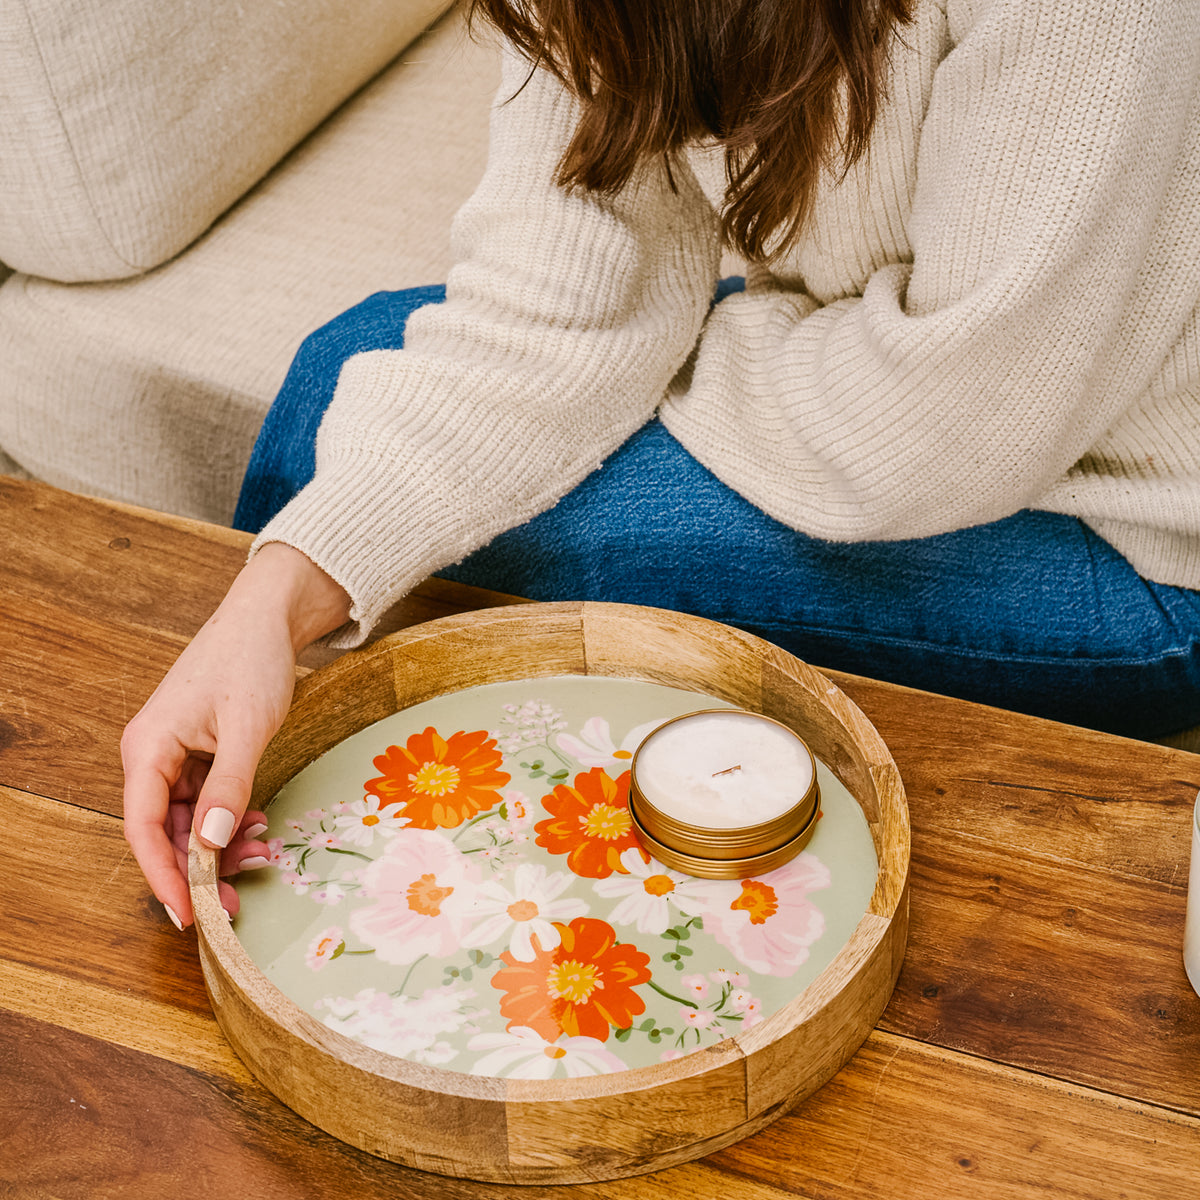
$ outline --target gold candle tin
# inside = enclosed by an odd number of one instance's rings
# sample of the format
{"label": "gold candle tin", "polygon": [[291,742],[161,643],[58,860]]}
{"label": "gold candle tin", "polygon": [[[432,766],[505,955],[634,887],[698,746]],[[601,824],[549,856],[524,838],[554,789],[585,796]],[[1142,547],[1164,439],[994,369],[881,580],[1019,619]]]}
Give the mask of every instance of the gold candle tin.
{"label": "gold candle tin", "polygon": [[[675,717],[652,730],[635,751],[631,765],[629,809],[635,833],[647,852],[664,865],[690,875],[716,879],[744,878],[774,870],[796,856],[810,842],[820,815],[820,795],[815,759],[806,742],[784,723],[748,710],[716,708],[699,710]],[[710,714],[733,714],[748,716],[783,729],[800,745],[811,766],[811,782],[801,799],[785,811],[769,820],[744,826],[720,827],[692,824],[662,811],[647,798],[638,781],[638,761],[641,751],[661,731],[678,722]]]}

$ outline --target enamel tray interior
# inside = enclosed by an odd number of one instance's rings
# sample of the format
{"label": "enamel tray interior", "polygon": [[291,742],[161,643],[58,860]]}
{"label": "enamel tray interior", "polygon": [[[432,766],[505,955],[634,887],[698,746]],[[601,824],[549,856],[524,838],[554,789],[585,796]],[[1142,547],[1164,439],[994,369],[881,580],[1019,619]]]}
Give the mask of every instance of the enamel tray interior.
{"label": "enamel tray interior", "polygon": [[[700,1156],[753,1132],[818,1087],[853,1053],[882,1013],[901,963],[907,924],[908,821],[901,783],[888,751],[859,710],[824,677],[775,647],[726,626],[659,610],[593,603],[515,606],[446,618],[387,637],[308,676],[258,771],[254,804],[269,808],[272,866],[238,883],[244,909],[231,929],[217,903],[214,855],[193,843],[190,871],[205,978],[219,1023],[240,1056],[270,1090],[312,1123],[373,1154],[427,1170],[491,1181],[550,1183],[627,1176]],[[670,871],[641,854],[627,827],[628,757],[650,725],[716,701],[775,716],[807,739],[820,763],[823,816],[810,847],[794,862],[756,880],[700,881]]]}

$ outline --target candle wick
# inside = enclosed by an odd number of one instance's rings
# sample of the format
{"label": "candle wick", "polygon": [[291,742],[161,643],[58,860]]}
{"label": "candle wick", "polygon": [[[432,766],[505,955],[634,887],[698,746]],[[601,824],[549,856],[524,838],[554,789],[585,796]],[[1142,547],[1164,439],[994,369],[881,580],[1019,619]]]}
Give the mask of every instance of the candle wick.
{"label": "candle wick", "polygon": [[727,775],[742,771],[742,764],[737,764],[727,769],[713,773],[712,777]]}

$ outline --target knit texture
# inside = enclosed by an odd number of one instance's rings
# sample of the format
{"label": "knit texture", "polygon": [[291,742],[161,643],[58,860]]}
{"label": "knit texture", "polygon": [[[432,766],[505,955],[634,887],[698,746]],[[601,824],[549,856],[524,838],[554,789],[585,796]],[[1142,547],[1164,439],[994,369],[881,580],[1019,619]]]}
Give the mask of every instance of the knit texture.
{"label": "knit texture", "polygon": [[338,638],[352,644],[413,584],[556,502],[659,409],[666,427],[721,480],[780,521],[813,536],[842,541],[918,538],[1038,508],[1081,516],[1151,580],[1200,587],[1200,9],[1171,0],[953,0],[924,3],[894,48],[890,92],[865,159],[818,193],[808,234],[794,251],[709,311],[719,263],[720,155],[698,148],[669,180],[659,164],[648,164],[615,199],[566,194],[552,182],[575,108],[551,78],[509,54],[492,114],[490,161],[479,189],[457,216],[447,302],[413,314],[402,351],[373,351],[348,360],[317,441],[317,476],[259,536],[294,544],[345,586],[353,599],[352,622]]}

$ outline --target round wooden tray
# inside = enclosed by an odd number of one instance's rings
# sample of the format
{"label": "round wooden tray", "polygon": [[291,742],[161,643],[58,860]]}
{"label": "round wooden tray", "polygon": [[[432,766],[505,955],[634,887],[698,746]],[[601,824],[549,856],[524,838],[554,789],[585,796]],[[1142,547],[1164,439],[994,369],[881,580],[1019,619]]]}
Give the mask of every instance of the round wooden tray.
{"label": "round wooden tray", "polygon": [[752,1027],[682,1057],[605,1075],[543,1080],[496,1078],[451,1071],[388,1055],[339,1033],[299,1007],[270,982],[246,952],[220,909],[216,883],[217,855],[192,841],[189,869],[202,967],[217,1021],[236,1051],[263,1084],[303,1117],[350,1144],[387,1159],[453,1176],[520,1184],[567,1183],[633,1175],[699,1157],[754,1132],[825,1082],[856,1050],[884,1010],[900,967],[907,933],[909,833],[904,791],[894,763],[878,734],[856,706],[825,677],[775,646],[724,625],[665,611],[623,605],[587,603],[519,605],[444,618],[390,636],[317,670],[298,685],[291,711],[260,763],[252,804],[265,808],[285,783],[328,750],[364,728],[413,705],[478,685],[548,676],[593,675],[646,681],[703,693],[775,718],[796,730],[857,801],[868,823],[879,866],[868,909],[829,966],[793,999]]}

